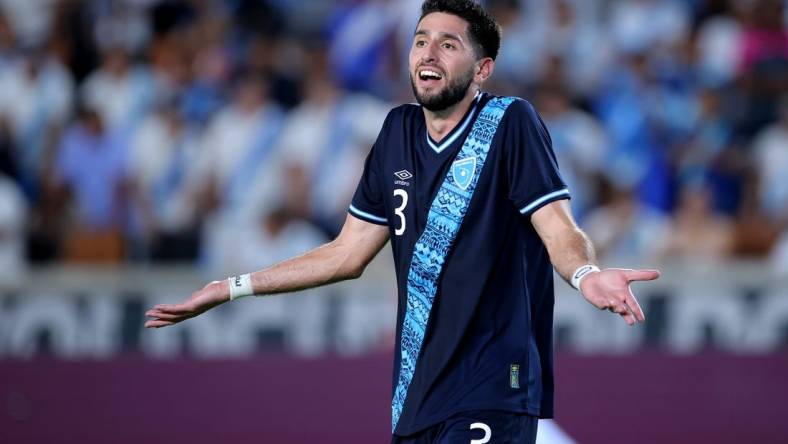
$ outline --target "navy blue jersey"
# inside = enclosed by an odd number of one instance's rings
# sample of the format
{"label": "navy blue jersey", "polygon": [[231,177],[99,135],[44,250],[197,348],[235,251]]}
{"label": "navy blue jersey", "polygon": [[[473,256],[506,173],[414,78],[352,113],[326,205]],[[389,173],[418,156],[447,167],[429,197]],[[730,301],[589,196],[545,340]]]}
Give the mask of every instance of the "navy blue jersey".
{"label": "navy blue jersey", "polygon": [[[570,196],[559,173],[549,134],[533,107],[527,101],[516,99],[506,110],[496,132],[463,221],[443,266],[420,351],[395,434],[406,435],[418,432],[457,413],[470,410],[504,410],[551,418],[553,409],[552,346],[553,272],[545,247],[530,222],[530,215],[543,205]],[[389,227],[399,289],[397,342],[402,341],[402,327],[406,309],[408,274],[414,247],[425,227],[429,208],[482,108],[494,96],[484,93],[478,96],[456,128],[440,141],[432,140],[427,131],[423,109],[417,105],[404,105],[391,110],[366,161],[364,172],[348,212],[357,218]],[[400,370],[401,352],[397,345],[393,374],[395,388]]]}

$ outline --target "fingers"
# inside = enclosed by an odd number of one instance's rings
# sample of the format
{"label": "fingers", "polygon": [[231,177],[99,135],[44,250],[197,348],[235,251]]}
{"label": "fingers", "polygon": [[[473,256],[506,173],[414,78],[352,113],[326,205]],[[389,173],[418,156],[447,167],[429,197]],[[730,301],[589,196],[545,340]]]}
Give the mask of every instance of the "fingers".
{"label": "fingers", "polygon": [[628,309],[640,323],[645,322],[645,315],[637,300],[632,293],[631,289],[628,289],[624,301],[624,303]]}
{"label": "fingers", "polygon": [[154,306],[153,310],[163,313],[174,314],[188,314],[193,311],[192,307],[185,303],[178,304],[158,304]]}
{"label": "fingers", "polygon": [[632,314],[627,311],[625,314],[621,314],[622,317],[629,326],[633,326],[636,322],[635,318]]}
{"label": "fingers", "polygon": [[649,281],[654,280],[660,277],[660,270],[651,269],[649,270],[625,270],[625,276],[629,282],[638,281]]}
{"label": "fingers", "polygon": [[613,303],[608,309],[612,312],[620,315],[626,321],[629,326],[634,325],[636,321],[635,317],[626,305],[622,303]]}
{"label": "fingers", "polygon": [[659,270],[606,269],[608,282],[596,282],[597,285],[587,285],[582,294],[593,304],[603,310],[609,310],[623,317],[627,324],[632,325],[638,322],[645,322],[645,315],[637,300],[634,296],[629,285],[632,281],[644,281],[657,279],[660,275]]}
{"label": "fingers", "polygon": [[172,325],[176,322],[163,320],[155,319],[153,320],[149,320],[145,322],[144,327],[147,328],[158,328],[166,326]]}
{"label": "fingers", "polygon": [[190,311],[172,307],[174,306],[157,305],[154,309],[148,310],[145,314],[145,316],[152,318],[145,323],[145,328],[157,328],[172,325],[195,316],[194,312]]}
{"label": "fingers", "polygon": [[146,328],[172,325],[194,317],[194,315],[175,315],[159,314],[155,315],[149,314],[145,314],[153,319],[146,321],[145,326]]}
{"label": "fingers", "polygon": [[150,310],[144,314],[145,316],[164,320],[178,320],[184,318],[184,315],[180,315],[167,313],[155,310]]}

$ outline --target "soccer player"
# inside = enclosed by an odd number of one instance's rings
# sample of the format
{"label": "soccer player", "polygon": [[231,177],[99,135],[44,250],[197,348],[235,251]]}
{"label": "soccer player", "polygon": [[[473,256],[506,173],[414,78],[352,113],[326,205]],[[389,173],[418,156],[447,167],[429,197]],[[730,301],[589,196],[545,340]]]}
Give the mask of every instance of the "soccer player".
{"label": "soccer player", "polygon": [[493,72],[500,41],[500,26],[477,4],[469,0],[429,0],[424,3],[409,55],[409,71],[417,104],[403,105],[390,112],[366,161],[364,171],[340,234],[335,240],[305,254],[256,272],[210,283],[181,304],[159,305],[147,312],[146,328],[172,325],[237,297],[290,292],[358,277],[389,239],[395,260],[399,297],[392,402],[392,440],[398,443],[533,443],[538,419],[553,416],[552,327],[553,303],[553,268],[597,308],[618,313],[629,325],[644,321],[644,315],[630,289],[630,282],[657,279],[658,270],[597,269],[591,243],[573,220],[568,202],[569,193],[559,173],[547,130],[532,106],[525,100],[491,95],[479,89]]}

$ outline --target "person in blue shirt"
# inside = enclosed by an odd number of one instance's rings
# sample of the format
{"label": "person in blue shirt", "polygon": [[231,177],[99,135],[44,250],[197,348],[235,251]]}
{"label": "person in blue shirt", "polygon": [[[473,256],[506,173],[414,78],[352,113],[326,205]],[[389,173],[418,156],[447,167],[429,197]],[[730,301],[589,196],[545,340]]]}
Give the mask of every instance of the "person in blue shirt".
{"label": "person in blue shirt", "polygon": [[208,284],[183,303],[157,305],[147,312],[146,328],[172,325],[237,297],[290,292],[357,277],[390,239],[395,264],[399,298],[392,398],[392,442],[401,443],[529,443],[535,440],[538,419],[553,416],[552,326],[554,269],[597,308],[619,314],[630,325],[646,320],[630,288],[630,282],[657,279],[657,270],[599,269],[595,264],[594,247],[573,220],[568,202],[570,195],[560,175],[547,130],[533,107],[526,100],[483,93],[480,86],[492,75],[500,42],[500,27],[477,3],[467,0],[429,0],[424,3],[409,55],[409,71],[417,104],[401,105],[390,112],[367,159],[344,225],[336,239],[305,254],[259,271]]}

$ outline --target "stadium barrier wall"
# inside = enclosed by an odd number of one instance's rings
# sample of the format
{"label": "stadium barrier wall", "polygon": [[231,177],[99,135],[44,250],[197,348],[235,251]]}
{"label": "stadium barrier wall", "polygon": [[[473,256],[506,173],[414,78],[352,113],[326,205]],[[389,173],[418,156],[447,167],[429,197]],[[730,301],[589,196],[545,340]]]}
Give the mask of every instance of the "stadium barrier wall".
{"label": "stadium barrier wall", "polygon": [[[387,441],[396,292],[386,257],[376,262],[363,280],[305,294],[240,300],[173,328],[143,330],[144,310],[155,303],[180,300],[205,283],[205,277],[189,268],[39,269],[0,290],[0,442],[138,442],[142,439],[181,442],[371,443]],[[646,324],[633,328],[585,303],[563,283],[557,283],[556,328],[557,422],[578,442],[715,442],[783,442],[788,435],[784,400],[788,394],[788,284],[757,263],[738,263],[708,267],[675,266],[663,269],[663,279],[634,288],[648,316]]]}

